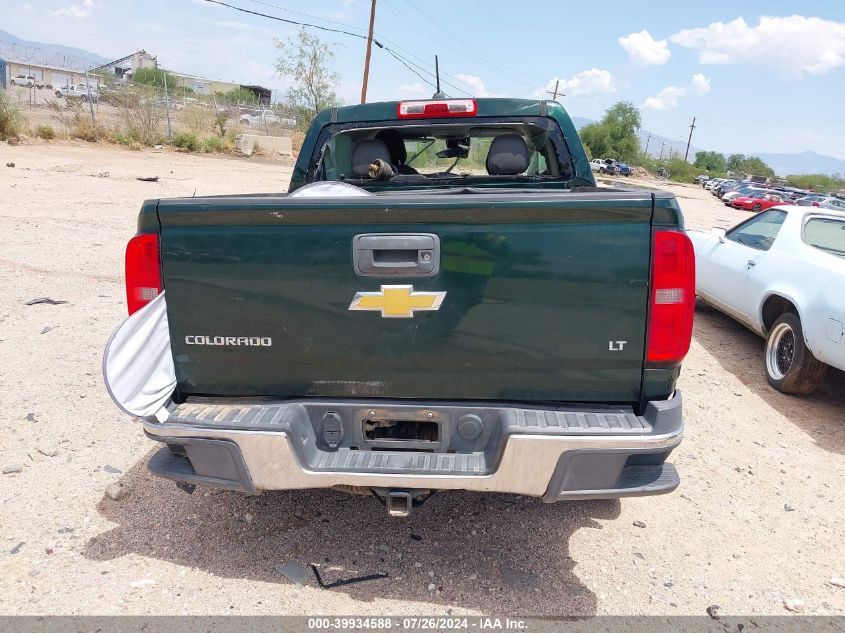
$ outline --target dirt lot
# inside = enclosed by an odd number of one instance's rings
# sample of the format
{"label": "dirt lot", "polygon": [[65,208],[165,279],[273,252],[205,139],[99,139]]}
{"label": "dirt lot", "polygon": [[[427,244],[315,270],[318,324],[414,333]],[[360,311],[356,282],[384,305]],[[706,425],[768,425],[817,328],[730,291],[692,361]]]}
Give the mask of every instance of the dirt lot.
{"label": "dirt lot", "polygon": [[[100,377],[101,353],[109,333],[125,316],[122,276],[123,250],[142,200],[161,196],[284,191],[291,167],[272,162],[52,144],[0,148],[0,394],[0,466],[22,465],[22,473],[0,475],[0,612],[5,614],[312,613],[352,614],[478,612],[505,614],[702,614],[712,604],[731,614],[785,614],[785,601],[801,601],[805,613],[845,614],[845,589],[830,584],[831,577],[845,575],[843,491],[845,483],[845,377],[833,371],[821,391],[809,398],[786,397],[768,388],[761,367],[762,340],[707,307],[698,310],[694,341],[681,378],[687,427],[684,443],[673,455],[683,480],[677,493],[654,498],[545,505],[533,499],[501,495],[439,494],[406,520],[390,520],[376,500],[330,491],[276,493],[255,497],[199,490],[191,497],[146,473],[145,462],[154,446],[109,400]],[[728,226],[746,215],[723,207],[699,187],[673,185],[691,227]],[[389,578],[325,590],[312,579],[296,585],[276,569],[285,563],[319,564],[327,581],[383,571]],[[103,496],[107,485],[122,481],[130,492],[118,502]],[[61,305],[24,305],[43,295],[69,302]],[[158,183],[139,182],[137,176],[160,176]]]}

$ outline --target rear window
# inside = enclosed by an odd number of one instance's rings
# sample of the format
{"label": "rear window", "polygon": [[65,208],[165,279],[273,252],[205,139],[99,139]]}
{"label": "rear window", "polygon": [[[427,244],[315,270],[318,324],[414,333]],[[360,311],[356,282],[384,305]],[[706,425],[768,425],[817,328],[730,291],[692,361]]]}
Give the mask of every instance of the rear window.
{"label": "rear window", "polygon": [[810,219],[805,223],[803,236],[804,242],[813,247],[840,256],[845,256],[845,220],[841,220],[829,218],[817,217]]}
{"label": "rear window", "polygon": [[[502,119],[486,117],[469,121],[439,120],[396,121],[386,124],[336,124],[325,127],[318,139],[307,180],[342,180],[364,187],[370,184],[436,184],[459,181],[469,184],[482,184],[486,181],[517,180],[568,181],[575,176],[572,159],[560,128],[554,120],[546,117],[526,117]],[[370,172],[367,168],[377,157],[390,166],[389,172]]]}

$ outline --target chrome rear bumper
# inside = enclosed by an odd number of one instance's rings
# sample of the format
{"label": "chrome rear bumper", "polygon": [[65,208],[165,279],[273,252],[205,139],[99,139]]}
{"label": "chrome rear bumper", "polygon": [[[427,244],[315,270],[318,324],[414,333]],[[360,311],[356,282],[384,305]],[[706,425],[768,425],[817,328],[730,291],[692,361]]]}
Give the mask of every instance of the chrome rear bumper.
{"label": "chrome rear bumper", "polygon": [[[340,485],[395,489],[453,489],[524,494],[549,500],[646,495],[672,491],[678,484],[677,472],[663,460],[681,441],[683,429],[680,392],[671,400],[651,403],[642,417],[620,408],[579,408],[525,409],[517,407],[461,404],[445,405],[369,402],[259,402],[203,401],[170,406],[168,420],[144,419],[144,430],[153,439],[169,444],[179,455],[161,455],[151,460],[150,469],[156,474],[179,481],[233,488],[255,493],[265,490],[322,488]],[[383,419],[402,419],[422,414],[440,424],[439,440],[426,449],[423,442],[404,443],[366,440],[358,431],[362,419],[370,415]],[[327,446],[320,422],[328,412],[340,416],[345,427],[336,446]],[[462,438],[460,421],[468,415],[479,422],[481,430],[475,429]]]}

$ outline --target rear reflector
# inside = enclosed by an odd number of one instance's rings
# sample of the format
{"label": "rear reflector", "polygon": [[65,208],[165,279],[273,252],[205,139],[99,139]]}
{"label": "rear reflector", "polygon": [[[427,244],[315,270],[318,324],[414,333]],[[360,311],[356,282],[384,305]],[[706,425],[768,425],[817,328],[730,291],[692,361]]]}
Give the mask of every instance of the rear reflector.
{"label": "rear reflector", "polygon": [[157,234],[141,234],[132,238],[127,245],[125,260],[126,287],[128,311],[130,315],[146,305],[158,296],[162,289],[161,284],[159,253],[159,238]]}
{"label": "rear reflector", "polygon": [[676,230],[655,230],[653,234],[653,252],[651,282],[650,315],[647,355],[647,361],[653,363],[679,363],[689,351],[692,331],[695,296],[695,258],[691,241],[684,232]]}
{"label": "rear reflector", "polygon": [[453,100],[433,101],[418,101],[402,102],[398,103],[397,117],[401,119],[406,118],[432,118],[443,117],[474,116],[477,112],[477,102],[473,99],[457,99]]}

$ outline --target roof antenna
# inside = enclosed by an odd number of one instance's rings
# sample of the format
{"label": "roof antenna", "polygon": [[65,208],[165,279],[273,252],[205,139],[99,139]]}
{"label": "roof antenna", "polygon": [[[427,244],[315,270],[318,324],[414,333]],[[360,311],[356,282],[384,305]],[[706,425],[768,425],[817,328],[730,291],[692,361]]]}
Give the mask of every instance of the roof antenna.
{"label": "roof antenna", "polygon": [[435,55],[436,82],[436,91],[432,98],[435,99],[442,99],[447,98],[447,95],[441,91],[440,87],[439,66],[439,62],[438,57],[439,56]]}

